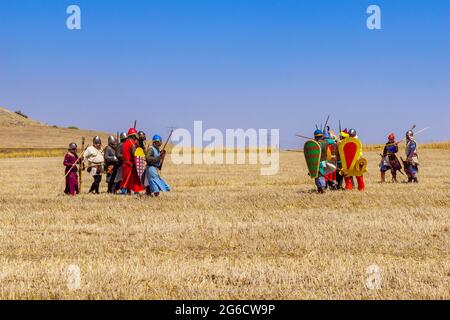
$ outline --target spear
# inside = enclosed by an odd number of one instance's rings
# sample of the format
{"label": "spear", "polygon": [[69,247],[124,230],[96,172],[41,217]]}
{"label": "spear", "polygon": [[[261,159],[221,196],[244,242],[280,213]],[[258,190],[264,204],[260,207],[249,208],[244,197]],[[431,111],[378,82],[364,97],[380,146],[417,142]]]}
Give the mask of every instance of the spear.
{"label": "spear", "polygon": [[[76,161],[71,167],[65,175],[66,178],[67,176],[79,162],[83,157],[85,149],[83,147],[82,150],[83,150],[81,154]],[[79,186],[81,186],[82,169],[81,171],[80,169],[79,180]],[[84,142],[83,140],[82,146],[84,147]],[[88,145],[86,148],[87,148],[90,146]]]}
{"label": "spear", "polygon": [[[172,135],[173,135],[174,129],[172,129],[167,139],[166,140],[162,150],[162,152],[165,152],[165,149],[167,145],[170,140]],[[159,169],[161,172],[164,162],[165,157],[161,162],[160,167],[159,165]]]}
{"label": "spear", "polygon": [[327,128],[328,123],[330,118],[330,116],[329,114],[327,118],[323,129],[326,130]]}
{"label": "spear", "polygon": [[[428,130],[430,128],[428,127],[425,128],[420,130],[414,134],[416,136]],[[404,141],[406,140],[404,139],[401,140],[396,143],[399,144],[403,142]],[[414,124],[413,129],[416,127]]]}
{"label": "spear", "polygon": [[298,134],[296,134],[296,136],[304,139],[314,140],[314,139],[309,137]]}
{"label": "spear", "polygon": [[[78,163],[81,159],[83,157],[83,153],[82,155],[78,157],[76,161],[71,167],[65,175],[66,178],[68,175]],[[80,176],[79,174],[80,180],[80,184],[81,182],[81,172],[82,172],[80,169]]]}
{"label": "spear", "polygon": [[418,131],[418,132],[414,134],[416,135],[421,134],[422,133],[429,129],[429,127],[427,127],[423,129]]}
{"label": "spear", "polygon": [[[80,166],[81,171],[80,169],[79,172],[79,185],[78,189],[79,193],[81,193],[82,179],[82,163]],[[85,143],[85,137],[82,137],[82,149],[83,151],[79,159],[75,164],[83,157],[84,152],[85,148],[84,149]],[[71,167],[71,170],[69,172],[73,169]]]}
{"label": "spear", "polygon": [[136,129],[137,125],[137,120],[135,120],[134,123],[134,127],[132,128]]}

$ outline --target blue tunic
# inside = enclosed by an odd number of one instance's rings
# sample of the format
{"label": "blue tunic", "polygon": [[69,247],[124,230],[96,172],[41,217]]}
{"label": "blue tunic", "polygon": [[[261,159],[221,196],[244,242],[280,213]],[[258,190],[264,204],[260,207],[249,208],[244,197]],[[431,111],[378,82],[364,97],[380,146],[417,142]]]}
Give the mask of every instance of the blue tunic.
{"label": "blue tunic", "polygon": [[[162,179],[158,173],[158,168],[161,164],[161,160],[157,162],[157,163],[147,167],[146,172],[146,178],[147,176],[149,186],[152,193],[167,192],[171,190],[170,186]],[[160,151],[152,145],[151,149],[152,147],[153,154],[155,158],[159,158],[160,156]]]}

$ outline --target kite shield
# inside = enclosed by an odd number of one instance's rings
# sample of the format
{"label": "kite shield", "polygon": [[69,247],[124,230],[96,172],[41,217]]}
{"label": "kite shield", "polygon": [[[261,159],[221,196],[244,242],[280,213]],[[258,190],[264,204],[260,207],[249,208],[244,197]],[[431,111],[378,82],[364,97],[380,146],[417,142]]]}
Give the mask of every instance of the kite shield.
{"label": "kite shield", "polygon": [[361,158],[362,152],[362,144],[360,140],[356,138],[349,137],[340,142],[339,147],[339,153],[342,164],[342,173],[346,176],[362,176],[367,170],[367,159]]}
{"label": "kite shield", "polygon": [[134,156],[134,163],[139,177],[142,181],[142,178],[144,174],[146,166],[146,163],[145,154],[142,148],[140,148],[140,147],[136,149]]}
{"label": "kite shield", "polygon": [[304,148],[304,154],[309,173],[310,177],[313,178],[317,178],[319,174],[320,166],[321,154],[322,150],[321,145],[317,142],[313,140],[310,140],[305,143]]}

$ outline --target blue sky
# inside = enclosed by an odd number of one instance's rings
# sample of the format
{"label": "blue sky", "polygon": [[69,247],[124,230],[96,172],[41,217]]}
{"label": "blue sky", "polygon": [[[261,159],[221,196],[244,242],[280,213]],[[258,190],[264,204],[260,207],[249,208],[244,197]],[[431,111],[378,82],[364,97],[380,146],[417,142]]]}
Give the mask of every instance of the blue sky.
{"label": "blue sky", "polygon": [[[14,110],[20,109],[34,118],[53,124],[111,131],[126,130],[137,118],[141,128],[151,133],[167,133],[167,125],[191,129],[195,120],[203,120],[204,128],[279,128],[282,148],[299,147],[303,142],[294,137],[295,132],[307,135],[331,113],[331,126],[337,126],[339,118],[345,127],[355,127],[364,142],[384,142],[386,133],[393,131],[401,136],[414,122],[419,127],[432,127],[420,140],[450,140],[449,117],[450,83],[450,0],[400,0],[380,1],[340,0],[214,0],[148,0],[118,1],[1,0],[0,5],[0,105]],[[66,27],[66,8],[71,4],[80,5],[82,13],[82,31],[69,31]],[[366,26],[366,9],[371,4],[380,5],[382,12],[382,30],[369,31]]]}

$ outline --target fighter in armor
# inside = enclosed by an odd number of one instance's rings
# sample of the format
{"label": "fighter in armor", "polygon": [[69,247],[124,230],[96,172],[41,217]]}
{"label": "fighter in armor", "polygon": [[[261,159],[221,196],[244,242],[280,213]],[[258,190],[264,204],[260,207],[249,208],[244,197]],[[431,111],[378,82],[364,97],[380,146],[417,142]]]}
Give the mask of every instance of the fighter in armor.
{"label": "fighter in armor", "polygon": [[[346,176],[344,177],[346,188],[346,190],[352,190],[354,186],[353,177],[351,176]],[[361,174],[361,176],[357,176],[356,178],[358,185],[358,190],[360,191],[364,191],[365,187],[364,178]],[[358,138],[357,133],[355,129],[350,129],[348,132],[350,138]],[[356,155],[357,159],[360,159],[362,156],[362,149],[359,154]]]}
{"label": "fighter in armor", "polygon": [[107,193],[116,193],[116,185],[115,180],[119,166],[119,161],[116,155],[117,143],[117,139],[113,136],[108,137],[108,146],[104,150],[105,163],[106,177],[107,182],[108,186]]}
{"label": "fighter in armor", "polygon": [[88,171],[94,179],[94,181],[91,186],[89,193],[100,194],[99,189],[102,178],[102,172],[105,160],[104,155],[102,148],[102,142],[100,137],[97,136],[93,138],[93,145],[87,148],[84,153],[84,158],[88,164],[87,169]]}
{"label": "fighter in armor", "polygon": [[328,148],[328,144],[323,138],[323,131],[318,129],[314,132],[314,139],[320,144],[321,148],[321,156],[319,168],[319,174],[317,178],[315,178],[315,183],[317,187],[318,192],[321,193],[325,193],[325,191],[327,187],[327,183],[325,177],[327,173],[327,165],[328,161],[327,158]]}
{"label": "fighter in armor", "polygon": [[119,190],[121,185],[123,168],[122,169],[123,159],[123,144],[127,139],[128,138],[127,133],[123,132],[121,132],[119,137],[120,141],[116,149],[116,156],[118,160],[118,169],[114,180],[116,193]]}
{"label": "fighter in armor", "polygon": [[149,190],[148,195],[158,197],[161,192],[169,192],[171,189],[164,179],[158,174],[158,169],[161,169],[162,163],[166,155],[165,150],[160,150],[162,143],[162,138],[158,135],[154,135],[153,139],[153,145],[149,149],[146,155],[147,168],[146,169],[146,179],[148,180]]}
{"label": "fighter in armor", "polygon": [[144,153],[146,153],[146,135],[143,131],[139,131],[138,134],[138,142],[139,146],[143,149]]}
{"label": "fighter in armor", "polygon": [[406,149],[406,159],[404,162],[405,171],[408,177],[408,183],[418,183],[418,167],[419,165],[417,149],[417,144],[414,138],[414,134],[412,130],[409,130],[406,134],[406,142],[407,140]]}
{"label": "fighter in armor", "polygon": [[402,169],[400,162],[396,155],[398,152],[398,144],[395,140],[395,136],[392,132],[388,137],[388,141],[385,146],[383,151],[382,158],[380,165],[381,178],[381,182],[385,184],[385,178],[387,170],[391,170],[392,178],[393,182],[397,182],[397,171]]}
{"label": "fighter in armor", "polygon": [[80,160],[77,154],[77,145],[74,143],[69,143],[68,151],[65,155],[64,160],[65,171],[66,177],[66,184],[64,193],[68,195],[74,196],[79,193],[78,170],[77,164],[80,164]]}
{"label": "fighter in armor", "polygon": [[136,129],[130,128],[128,132],[128,139],[124,143],[122,149],[122,156],[123,162],[122,166],[123,170],[121,188],[125,193],[130,194],[131,192],[138,193],[144,190],[134,162],[135,158],[135,150],[139,147],[138,142],[138,133]]}
{"label": "fighter in armor", "polygon": [[[337,150],[337,146],[336,141],[332,135],[332,132],[330,132],[330,127],[326,127],[323,132],[323,140],[328,143],[327,144],[327,159],[330,164],[333,163],[333,165],[337,166],[337,160],[336,156]],[[329,172],[325,174],[325,179],[327,186],[330,190],[336,190],[337,188],[336,174],[336,170]]]}
{"label": "fighter in armor", "polygon": [[[339,152],[337,150],[336,152],[336,162],[337,166],[336,177],[336,189],[342,189],[343,181],[344,181],[344,177],[341,172],[342,168],[342,163]],[[339,140],[336,144],[336,149],[338,149],[339,143],[340,143],[345,139],[349,137],[347,128],[346,130],[345,128],[344,130],[340,132],[339,139]]]}

